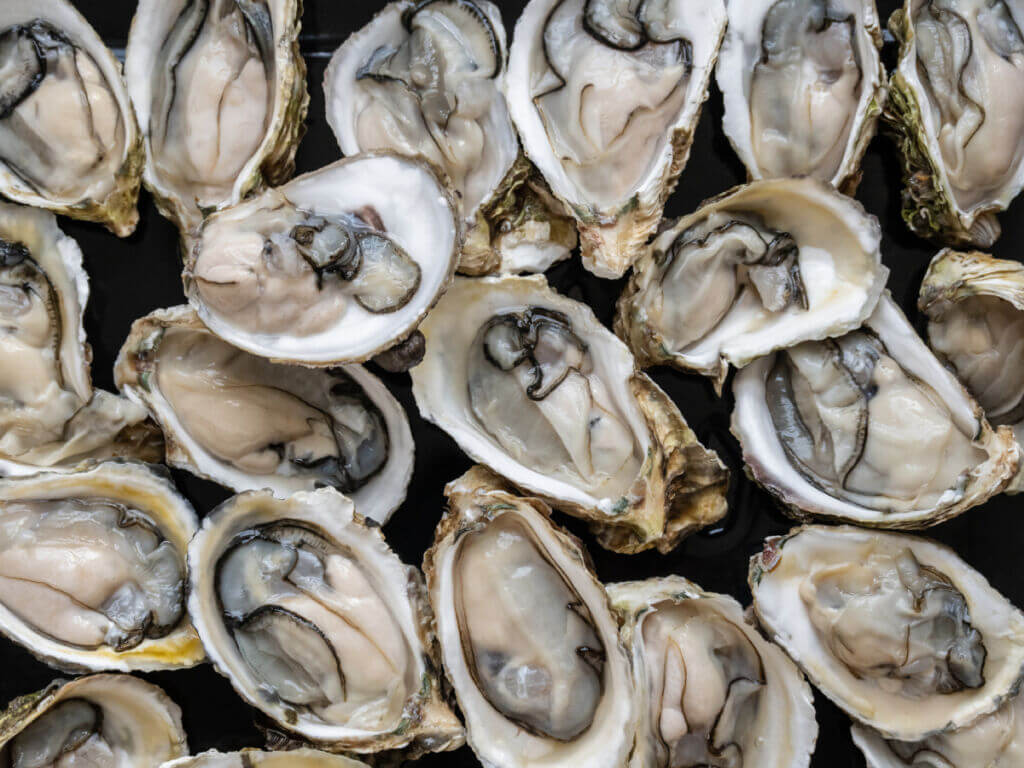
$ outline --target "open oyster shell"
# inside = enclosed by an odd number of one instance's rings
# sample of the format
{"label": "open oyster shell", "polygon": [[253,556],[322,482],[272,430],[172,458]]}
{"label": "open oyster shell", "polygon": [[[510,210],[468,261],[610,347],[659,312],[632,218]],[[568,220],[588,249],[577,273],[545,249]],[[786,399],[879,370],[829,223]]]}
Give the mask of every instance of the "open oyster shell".
{"label": "open oyster shell", "polygon": [[889,28],[901,43],[899,67],[893,74],[885,118],[891,125],[904,160],[903,219],[917,235],[953,245],[991,246],[1001,233],[996,213],[1005,209],[1024,186],[1024,3],[1020,0],[906,0],[890,19]]}
{"label": "open oyster shell", "polygon": [[727,595],[706,592],[682,577],[671,576],[607,585],[607,591],[621,623],[621,639],[631,654],[639,723],[636,740],[629,764],[634,768],[727,764],[755,768],[808,768],[818,731],[810,687],[791,660],[750,626],[739,603]]}
{"label": "open oyster shell", "polygon": [[0,321],[5,331],[0,338],[0,476],[31,474],[43,469],[67,469],[87,459],[124,456],[159,462],[163,449],[157,430],[146,419],[145,410],[125,399],[93,388],[89,374],[92,352],[86,340],[83,318],[89,294],[88,278],[82,265],[82,254],[76,242],[60,230],[53,213],[0,202]]}
{"label": "open oyster shell", "polygon": [[663,552],[671,550],[684,536],[724,516],[727,471],[714,452],[702,447],[671,400],[645,375],[637,371],[630,351],[598,322],[589,307],[553,292],[543,276],[515,277],[459,278],[423,324],[427,350],[423,362],[412,370],[413,393],[422,415],[448,432],[471,458],[488,466],[530,494],[540,496],[556,508],[589,521],[603,546],[624,553],[656,547]]}
{"label": "open oyster shell", "polygon": [[437,660],[430,608],[419,571],[403,564],[387,545],[378,527],[356,513],[351,501],[331,488],[276,499],[269,491],[243,493],[224,502],[207,519],[189,547],[190,613],[213,664],[229,679],[239,695],[274,721],[280,729],[327,750],[363,753],[402,748],[414,754],[458,748],[464,741],[462,726],[445,703],[436,674]]}
{"label": "open oyster shell", "polygon": [[408,337],[447,286],[455,269],[462,237],[451,194],[423,161],[387,153],[373,153],[342,160],[207,217],[201,227],[183,273],[186,294],[203,323],[224,340],[251,353],[277,361],[329,367],[343,362],[362,362]]}
{"label": "open oyster shell", "polygon": [[766,540],[763,552],[751,558],[749,577],[755,614],[770,638],[781,646],[821,691],[854,718],[889,738],[913,742],[945,730],[964,727],[999,708],[1019,688],[1024,662],[1024,616],[951,550],[920,537],[848,527],[805,526]]}
{"label": "open oyster shell", "polygon": [[204,660],[204,652],[185,611],[186,549],[198,526],[192,506],[176,491],[168,475],[136,462],[112,461],[85,466],[74,473],[45,473],[0,483],[0,631],[48,664],[69,672],[109,670],[124,671],[150,671],[194,666]]}
{"label": "open oyster shell", "polygon": [[579,541],[550,522],[550,509],[538,499],[516,496],[500,478],[479,465],[445,487],[449,505],[424,560],[445,670],[466,721],[467,741],[483,764],[492,768],[522,768],[535,765],[584,765],[594,768],[616,768],[625,764],[633,741],[635,717],[629,659],[621,643],[605,591],[592,572],[587,553]]}
{"label": "open oyster shell", "polygon": [[[344,155],[383,148],[425,158],[449,178],[457,193],[468,236],[458,264],[462,273],[544,271],[554,262],[568,257],[577,240],[574,223],[546,188],[540,176],[523,156],[503,95],[506,76],[506,34],[498,8],[487,0],[400,0],[387,5],[367,26],[350,37],[333,55],[324,80],[328,119]],[[421,80],[420,72],[430,72],[430,76]]]}
{"label": "open oyster shell", "polygon": [[188,235],[208,213],[238,202],[255,190],[284,183],[294,172],[294,158],[307,109],[306,70],[298,45],[302,0],[140,0],[129,32],[125,61],[126,83],[137,113],[146,149],[144,180],[160,211]]}
{"label": "open oyster shell", "polygon": [[978,405],[921,340],[887,293],[863,328],[836,339],[805,343],[760,359],[738,372],[733,383],[735,402],[731,429],[741,443],[749,474],[798,518],[820,517],[883,528],[925,528],[955,516],[1000,492],[1017,470],[1021,451],[1008,427],[991,428]]}
{"label": "open oyster shell", "polygon": [[166,761],[189,754],[179,708],[159,687],[129,675],[99,674],[67,681],[56,680],[40,692],[16,698],[0,716],[0,766],[103,766],[107,768],[157,768]]}
{"label": "open oyster shell", "polygon": [[[989,421],[995,425],[1010,425],[1019,444],[1024,440],[1024,287],[1024,266],[1018,262],[997,259],[979,252],[963,253],[945,249],[933,258],[921,286],[918,307],[928,318],[928,334],[930,347],[950,366],[983,408]],[[1007,492],[1016,493],[1024,489],[1024,479],[1019,471],[1008,487]]]}
{"label": "open oyster shell", "polygon": [[276,364],[233,347],[209,332],[189,306],[159,310],[135,322],[114,367],[118,387],[130,398],[144,405],[165,431],[167,462],[238,491],[269,488],[282,498],[297,491],[329,486],[349,495],[362,515],[383,524],[404,499],[413,468],[414,444],[406,413],[380,380],[356,363],[326,370]]}
{"label": "open oyster shell", "polygon": [[803,341],[840,335],[859,326],[871,314],[883,289],[889,271],[881,264],[879,224],[860,204],[809,178],[761,181],[739,187],[711,200],[658,235],[636,265],[617,306],[615,329],[643,365],[665,363],[712,377],[719,392],[731,364],[741,367],[758,357]]}
{"label": "open oyster shell", "polygon": [[0,192],[9,199],[84,220],[101,223],[121,238],[133,233],[138,219],[137,202],[143,163],[143,147],[132,105],[124,84],[120,65],[82,15],[67,0],[6,0],[0,7],[0,70],[4,71],[0,94]]}
{"label": "open oyster shell", "polygon": [[265,752],[254,749],[245,749],[239,752],[227,753],[209,751],[190,757],[181,758],[164,764],[163,768],[366,768],[365,764],[351,758],[310,749],[300,749],[282,752]]}
{"label": "open oyster shell", "polygon": [[506,88],[509,108],[527,155],[541,171],[556,196],[570,209],[578,221],[584,266],[599,277],[621,277],[657,229],[666,200],[686,162],[726,22],[725,5],[719,0],[696,3],[643,3],[614,0],[531,0],[517,23],[511,48]]}
{"label": "open oyster shell", "polygon": [[873,135],[885,98],[885,75],[879,53],[882,40],[875,0],[749,0],[727,3],[729,22],[716,67],[716,78],[724,99],[723,129],[752,179],[810,176],[849,192],[860,179],[860,161]]}

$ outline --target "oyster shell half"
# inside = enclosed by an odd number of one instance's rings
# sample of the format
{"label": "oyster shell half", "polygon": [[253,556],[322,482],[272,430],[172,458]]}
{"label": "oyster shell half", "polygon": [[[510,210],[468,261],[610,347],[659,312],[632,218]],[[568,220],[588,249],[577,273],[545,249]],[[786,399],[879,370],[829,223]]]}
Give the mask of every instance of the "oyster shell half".
{"label": "oyster shell half", "polygon": [[760,359],[740,371],[735,378],[732,430],[740,441],[750,474],[797,518],[822,517],[882,528],[923,528],[951,518],[999,493],[1017,470],[1021,452],[1008,426],[993,430],[976,403],[952,374],[936,359],[889,296],[885,294],[864,327],[836,339],[807,342]]}
{"label": "oyster shell half", "polygon": [[243,698],[288,732],[328,750],[363,753],[402,748],[414,753],[455,749],[464,742],[462,726],[445,703],[436,674],[436,649],[430,610],[419,571],[403,564],[387,545],[378,527],[356,514],[351,501],[331,488],[276,499],[269,491],[243,493],[221,504],[206,520],[189,547],[190,613],[212,661]]}
{"label": "oyster shell half", "polygon": [[699,766],[732,765],[748,768],[808,768],[818,731],[810,687],[790,659],[749,625],[740,604],[727,595],[706,592],[679,576],[607,585],[613,608],[620,618],[622,641],[631,652],[639,725],[630,764],[633,768],[695,768]]}
{"label": "oyster shell half", "polygon": [[848,714],[889,738],[913,742],[948,729],[964,727],[999,708],[1018,689],[1024,665],[1024,616],[951,550],[920,537],[848,527],[805,526],[766,540],[763,552],[751,558],[749,577],[755,614],[767,634],[791,656],[818,688]]}
{"label": "oyster shell half", "polygon": [[643,365],[666,363],[712,377],[719,392],[731,364],[742,367],[761,355],[805,341],[839,335],[857,327],[871,314],[883,290],[888,271],[881,263],[879,224],[858,203],[811,179],[785,179],[750,183],[711,200],[661,233],[638,261],[617,306],[615,328]]}
{"label": "oyster shell half", "polygon": [[667,552],[684,536],[724,516],[727,472],[715,453],[702,447],[671,400],[648,377],[637,371],[630,351],[598,322],[589,307],[553,292],[543,276],[459,278],[423,324],[427,350],[422,364],[412,370],[413,393],[422,415],[447,431],[470,457],[492,468],[529,493],[541,497],[560,510],[589,520],[602,545],[617,551],[634,552],[654,547]]}
{"label": "oyster shell half", "polygon": [[209,751],[190,757],[181,758],[165,764],[161,768],[366,768],[365,764],[351,758],[310,749],[299,748],[294,750],[279,752],[265,752],[254,749],[245,749],[239,752],[227,753]]}
{"label": "oyster shell half", "polygon": [[509,109],[529,158],[536,164],[557,197],[570,209],[578,221],[584,266],[600,277],[621,277],[657,229],[666,200],[686,162],[726,23],[725,4],[719,0],[696,3],[672,2],[645,3],[634,0],[531,0],[517,23],[511,48],[506,88]]}
{"label": "oyster shell half", "polygon": [[591,571],[588,556],[579,541],[550,523],[548,507],[537,499],[516,496],[499,477],[479,465],[445,487],[449,505],[424,561],[445,669],[466,720],[468,742],[484,765],[494,768],[518,768],[537,765],[584,765],[590,768],[614,768],[624,765],[632,746],[635,717],[629,659],[618,638],[617,625],[604,590]]}

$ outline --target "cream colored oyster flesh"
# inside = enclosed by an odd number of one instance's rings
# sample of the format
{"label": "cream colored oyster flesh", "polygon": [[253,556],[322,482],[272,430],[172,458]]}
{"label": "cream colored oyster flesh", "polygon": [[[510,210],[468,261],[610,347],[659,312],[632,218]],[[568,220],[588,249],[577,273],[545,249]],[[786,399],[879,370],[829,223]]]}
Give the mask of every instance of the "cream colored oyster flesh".
{"label": "cream colored oyster flesh", "polygon": [[163,768],[365,768],[365,764],[351,758],[310,749],[300,748],[294,750],[278,752],[265,752],[254,749],[246,749],[239,752],[228,753],[213,751],[207,751],[191,757],[181,758],[164,764]]}

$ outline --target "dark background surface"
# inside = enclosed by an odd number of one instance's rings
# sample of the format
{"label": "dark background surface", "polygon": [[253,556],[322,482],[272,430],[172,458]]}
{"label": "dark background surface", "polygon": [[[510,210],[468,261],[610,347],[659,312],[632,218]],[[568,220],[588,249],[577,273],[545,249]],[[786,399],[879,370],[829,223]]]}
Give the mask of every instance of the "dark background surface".
{"label": "dark background surface", "polygon": [[[560,515],[559,520],[585,540],[601,577],[605,582],[679,573],[708,589],[729,593],[747,605],[746,564],[765,536],[785,532],[791,524],[764,494],[743,476],[738,445],[727,430],[731,401],[716,398],[707,380],[657,368],[652,376],[673,397],[702,442],[718,451],[732,470],[729,516],[719,526],[688,539],[671,554],[616,555],[599,548],[580,523]],[[85,323],[94,352],[93,377],[97,387],[113,389],[112,364],[133,320],[155,309],[183,302],[176,229],[158,214],[145,190],[140,201],[141,221],[136,234],[121,241],[97,226],[61,219],[60,226],[81,244],[92,285]],[[384,529],[392,546],[406,562],[419,564],[442,511],[444,485],[471,465],[452,440],[419,417],[411,397],[409,376],[377,372],[406,407],[417,444],[416,468],[407,500]],[[883,223],[883,259],[892,272],[889,289],[921,331],[923,326],[915,305],[920,280],[936,248],[912,236],[899,217],[900,164],[890,141],[879,135],[872,144],[863,163],[864,179],[856,197]],[[348,34],[362,27],[383,4],[383,0],[305,0],[302,45],[309,69],[310,107],[307,132],[297,156],[298,173],[313,170],[340,157],[337,145],[324,117],[323,74],[330,55]],[[182,708],[190,745],[195,752],[214,747],[224,750],[261,745],[261,736],[253,725],[254,712],[237,697],[227,681],[207,665],[192,670],[145,675],[166,689]],[[1019,568],[1022,532],[1016,498],[1000,496],[927,534],[951,546],[1018,606],[1024,604],[1024,572]],[[665,214],[675,217],[692,211],[702,200],[743,181],[746,175],[720,128],[722,100],[713,84],[689,161]],[[820,695],[815,696],[820,732],[813,767],[827,768],[865,765],[850,739],[847,718]],[[623,283],[596,279],[574,261],[554,267],[547,275],[557,289],[591,305],[607,325]],[[19,647],[0,638],[0,702],[37,689],[59,675]],[[77,0],[76,4],[120,56],[135,7],[135,0]],[[175,470],[175,479],[202,517],[229,495],[224,489]],[[1002,258],[1016,258],[1024,233],[1024,203],[1020,201],[1001,217],[1003,236],[992,251]],[[424,757],[419,766],[478,766],[470,750]],[[524,1],[500,0],[510,37]],[[885,20],[897,4],[892,0],[879,0],[879,12]],[[885,48],[887,65],[892,66],[895,52],[890,41]]]}

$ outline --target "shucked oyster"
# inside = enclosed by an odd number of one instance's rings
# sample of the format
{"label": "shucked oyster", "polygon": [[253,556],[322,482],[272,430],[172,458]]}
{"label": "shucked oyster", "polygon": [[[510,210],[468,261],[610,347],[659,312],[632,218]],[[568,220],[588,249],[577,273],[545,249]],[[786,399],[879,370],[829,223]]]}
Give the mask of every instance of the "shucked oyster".
{"label": "shucked oyster", "polygon": [[[928,335],[931,348],[951,366],[956,374],[976,398],[993,425],[1010,425],[1019,443],[1024,442],[1024,266],[1018,262],[996,259],[981,253],[960,253],[946,249],[939,253],[932,261],[922,284],[918,304],[928,318]],[[1024,479],[1019,472],[1007,489],[1011,492],[1020,492]]]}
{"label": "shucked oyster", "polygon": [[316,750],[300,749],[278,752],[264,752],[253,749],[247,749],[233,753],[225,753],[210,751],[191,757],[182,758],[165,764],[162,768],[366,768],[365,764],[345,756],[331,754]]}
{"label": "shucked oyster", "polygon": [[251,353],[276,360],[318,366],[365,360],[409,336],[452,278],[462,235],[450,194],[423,162],[388,154],[366,154],[338,162],[208,217],[202,226],[184,272],[186,293],[203,323],[224,340]]}
{"label": "shucked oyster", "polygon": [[527,491],[548,500],[554,507],[589,520],[603,545],[617,551],[634,552],[653,547],[668,552],[684,536],[724,516],[727,472],[715,453],[702,447],[673,403],[649,378],[637,371],[630,351],[598,322],[589,307],[552,292],[542,276],[468,279],[460,277],[423,324],[427,350],[424,361],[412,371],[413,393],[423,416],[445,429],[473,459],[482,462]]}
{"label": "shucked oyster", "polygon": [[880,59],[881,32],[874,0],[748,0],[727,3],[729,20],[715,75],[724,100],[723,129],[753,179],[807,175],[846,190],[857,185],[860,176],[859,163],[875,131],[885,97],[885,74]]}
{"label": "shucked oyster", "polygon": [[659,235],[636,266],[618,305],[615,329],[644,364],[668,362],[684,370],[693,370],[712,377],[720,390],[730,363],[741,367],[763,354],[804,341],[837,335],[856,328],[871,314],[883,289],[888,272],[880,261],[878,222],[856,202],[811,179],[754,182],[712,200]]}
{"label": "shucked oyster", "polygon": [[116,60],[86,20],[67,0],[5,0],[0,9],[0,192],[9,199],[81,219],[102,223],[120,237],[133,232],[139,216],[136,207],[143,162],[143,149],[133,109]]}
{"label": "shucked oyster", "polygon": [[300,0],[140,0],[128,37],[125,62],[126,80],[139,120],[147,154],[144,178],[161,212],[187,233],[209,212],[237,202],[259,187],[284,183],[293,171],[295,154],[308,102],[304,62],[297,47],[301,12]]}
{"label": "shucked oyster", "polygon": [[383,524],[404,499],[413,465],[413,440],[404,410],[378,379],[356,364],[328,370],[276,364],[238,349],[209,332],[188,306],[158,311],[136,322],[119,355],[115,371],[116,383],[129,397],[145,405],[166,432],[168,462],[239,491],[269,487],[279,496],[330,485],[351,497],[362,515]]}
{"label": "shucked oyster", "polygon": [[1021,452],[1008,428],[992,429],[977,404],[926,347],[889,296],[885,294],[864,327],[839,338],[808,342],[762,358],[738,372],[734,382],[735,408],[731,424],[753,477],[798,517],[819,516],[879,527],[921,528],[944,521],[998,493],[1017,470]]}
{"label": "shucked oyster", "polygon": [[763,628],[797,663],[820,690],[854,718],[879,731],[884,737],[914,742],[944,730],[963,727],[994,711],[1018,689],[1024,661],[1024,616],[952,551],[922,538],[849,527],[806,526],[767,540],[763,552],[751,559],[749,578],[755,613]]}
{"label": "shucked oyster", "polygon": [[487,0],[400,0],[387,5],[364,29],[350,37],[333,55],[324,80],[328,120],[345,155],[385,148],[426,159],[447,175],[458,194],[467,228],[467,240],[460,259],[460,271],[473,274],[501,271],[544,271],[554,262],[568,256],[577,239],[573,224],[520,151],[519,142],[505,103],[506,53],[505,30],[497,7]]}
{"label": "shucked oyster", "polygon": [[83,317],[90,289],[78,245],[58,228],[54,215],[44,211],[0,203],[0,368],[0,475],[32,474],[41,468],[66,469],[88,458],[127,456],[156,461],[163,455],[158,433],[146,419],[145,410],[125,399],[93,389],[90,377],[91,350],[85,340]]}
{"label": "shucked oyster", "polygon": [[378,526],[367,524],[347,498],[330,488],[298,493],[285,500],[275,499],[269,491],[243,493],[225,502],[208,517],[189,547],[190,613],[211,659],[244,699],[274,720],[283,729],[328,750],[364,752],[400,748],[415,752],[452,750],[463,743],[462,727],[443,700],[439,686],[430,611],[419,571],[403,564],[386,545]]}
{"label": "shucked oyster", "polygon": [[510,54],[507,88],[508,108],[519,131],[526,154],[541,171],[555,195],[567,205],[578,221],[584,266],[600,277],[621,277],[657,229],[665,202],[686,162],[726,22],[725,5],[719,0],[700,2],[642,2],[618,0],[531,0],[517,24]]}
{"label": "shucked oyster", "polygon": [[51,665],[70,671],[95,670],[157,670],[192,666],[203,660],[203,651],[185,613],[185,552],[197,525],[195,513],[168,478],[139,463],[106,462],[67,474],[44,473],[27,478],[0,482],[0,631]]}
{"label": "shucked oyster", "polygon": [[622,623],[621,636],[632,656],[639,725],[630,764],[634,768],[699,768],[703,766],[741,766],[745,768],[808,768],[818,731],[810,688],[788,657],[747,624],[742,607],[729,596],[706,592],[679,576],[614,584],[607,587],[612,604]]}
{"label": "shucked oyster", "polygon": [[101,674],[68,681],[57,680],[40,692],[16,698],[0,716],[0,765],[11,768],[76,768],[80,766],[101,766],[105,768],[159,768],[165,761],[189,754],[179,707],[157,686],[127,675]]}
{"label": "shucked oyster", "polygon": [[891,123],[904,158],[903,218],[916,234],[949,243],[989,247],[1001,234],[995,213],[1005,209],[1024,186],[1024,4],[1021,0],[905,0],[904,7],[893,14],[888,26],[901,41],[900,64],[892,76],[887,118]]}
{"label": "shucked oyster", "polygon": [[549,522],[549,509],[539,500],[516,496],[491,472],[478,465],[446,487],[449,506],[436,531],[434,544],[424,561],[445,669],[466,721],[467,740],[483,764],[495,768],[522,768],[539,765],[578,765],[593,768],[617,768],[625,764],[632,744],[635,718],[629,660],[622,646],[604,589],[591,572],[581,543]]}

